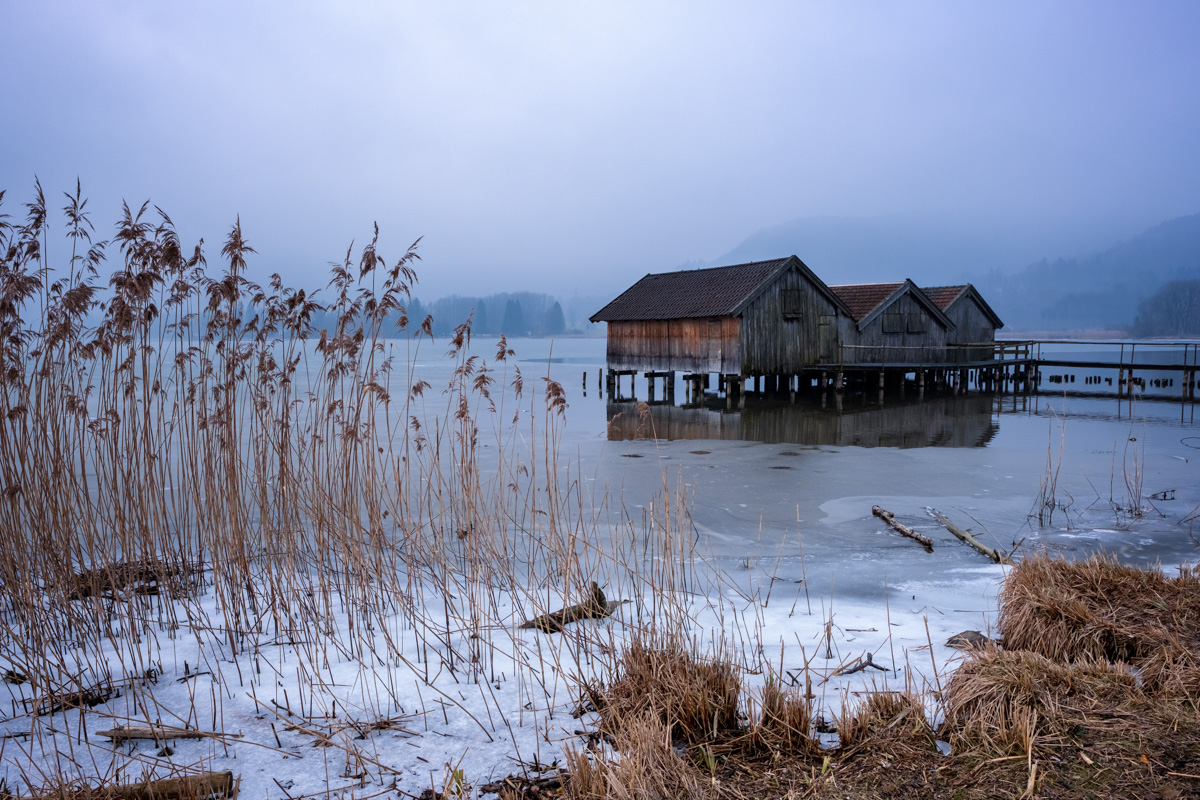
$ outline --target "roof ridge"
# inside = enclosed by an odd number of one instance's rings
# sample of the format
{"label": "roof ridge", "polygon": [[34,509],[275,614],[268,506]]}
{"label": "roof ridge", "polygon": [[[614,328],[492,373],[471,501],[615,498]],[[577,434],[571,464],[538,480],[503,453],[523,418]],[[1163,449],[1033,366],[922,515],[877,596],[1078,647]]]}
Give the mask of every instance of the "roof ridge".
{"label": "roof ridge", "polygon": [[742,263],[738,264],[725,265],[710,267],[687,268],[654,273],[647,273],[645,277],[649,277],[663,275],[671,275],[685,273],[693,273],[738,268],[755,266],[778,262],[782,262],[788,260],[792,256],[782,256],[782,257]]}
{"label": "roof ridge", "polygon": [[787,256],[781,258],[699,269],[687,269],[646,275],[590,318],[595,321],[725,316],[732,314],[749,297],[754,294],[769,276],[787,267],[796,256]]}

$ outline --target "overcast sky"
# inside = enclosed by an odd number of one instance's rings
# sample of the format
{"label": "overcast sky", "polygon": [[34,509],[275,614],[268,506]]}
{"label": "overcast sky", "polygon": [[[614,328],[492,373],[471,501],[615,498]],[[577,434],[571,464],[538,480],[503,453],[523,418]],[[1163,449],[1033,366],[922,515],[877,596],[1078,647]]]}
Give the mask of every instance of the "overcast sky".
{"label": "overcast sky", "polygon": [[906,216],[1011,230],[1079,225],[1127,233],[1200,209],[1200,2],[1180,2],[661,2],[306,3],[302,2],[0,2],[0,65],[4,110],[0,124],[0,183],[10,215],[30,198],[35,174],[56,199],[80,177],[103,232],[116,220],[120,201],[152,200],[171,214],[189,242],[204,236],[211,265],[230,224],[239,213],[261,274],[279,270],[297,285],[324,285],[327,265],[380,222],[389,261],[422,235],[421,296],[528,288],[569,295],[613,293],[645,273],[717,258],[757,230],[802,217]]}

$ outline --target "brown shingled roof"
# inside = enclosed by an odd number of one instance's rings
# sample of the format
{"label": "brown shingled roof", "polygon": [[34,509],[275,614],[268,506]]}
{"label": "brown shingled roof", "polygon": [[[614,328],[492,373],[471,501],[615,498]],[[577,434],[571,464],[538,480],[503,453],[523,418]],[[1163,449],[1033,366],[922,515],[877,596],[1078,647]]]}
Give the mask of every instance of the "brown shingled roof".
{"label": "brown shingled roof", "polygon": [[687,270],[647,275],[591,317],[592,322],[673,319],[730,315],[777,271],[791,259],[785,258],[737,265],[697,270]]}
{"label": "brown shingled roof", "polygon": [[943,311],[969,287],[966,285],[956,285],[958,286],[924,287],[920,289]]}
{"label": "brown shingled roof", "polygon": [[927,296],[944,312],[952,304],[964,297],[971,297],[978,305],[996,328],[1003,328],[1003,322],[978,292],[972,284],[925,288],[920,290]]}
{"label": "brown shingled roof", "polygon": [[857,322],[862,320],[903,286],[903,282],[879,283],[835,285],[829,287],[846,305],[850,310],[852,319]]}

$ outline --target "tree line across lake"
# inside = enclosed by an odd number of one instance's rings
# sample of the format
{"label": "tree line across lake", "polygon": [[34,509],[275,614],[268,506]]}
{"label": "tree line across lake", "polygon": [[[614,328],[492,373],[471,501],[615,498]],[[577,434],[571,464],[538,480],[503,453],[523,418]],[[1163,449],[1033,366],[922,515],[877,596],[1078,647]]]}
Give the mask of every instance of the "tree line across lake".
{"label": "tree line across lake", "polygon": [[1166,283],[1155,293],[1140,303],[1130,333],[1138,337],[1157,337],[1200,336],[1200,280],[1177,280]]}
{"label": "tree line across lake", "polygon": [[[470,319],[472,334],[503,334],[508,337],[535,336],[553,336],[570,332],[561,304],[551,295],[532,292],[494,293],[483,297],[453,295],[425,303],[414,297],[406,305],[405,310],[410,329],[418,329],[427,317],[431,317],[431,331],[435,337],[450,336],[458,325]],[[314,314],[312,322],[315,328],[331,328],[337,313],[336,308]]]}

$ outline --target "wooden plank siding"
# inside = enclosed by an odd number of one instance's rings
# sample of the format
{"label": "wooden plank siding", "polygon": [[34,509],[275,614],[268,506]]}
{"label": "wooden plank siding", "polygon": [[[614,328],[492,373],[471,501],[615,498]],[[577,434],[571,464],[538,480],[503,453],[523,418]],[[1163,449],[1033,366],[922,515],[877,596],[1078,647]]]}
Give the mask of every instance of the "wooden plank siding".
{"label": "wooden plank siding", "polygon": [[[955,348],[963,361],[980,361],[992,358],[994,351],[992,344],[995,340],[995,326],[975,300],[968,295],[962,297],[945,309],[944,313],[949,317],[956,327],[950,342]],[[981,345],[977,347],[963,346],[965,345]]]}
{"label": "wooden plank siding", "polygon": [[807,367],[836,360],[840,343],[847,340],[843,333],[849,320],[838,311],[838,307],[796,268],[783,273],[777,281],[743,309],[740,338],[741,346],[741,375],[795,375]]}
{"label": "wooden plank siding", "polygon": [[957,357],[946,350],[950,332],[912,294],[905,294],[895,300],[858,332],[856,346],[843,348],[845,364],[930,364],[955,363]]}
{"label": "wooden plank siding", "polygon": [[735,317],[708,317],[700,318],[657,320],[613,321],[608,323],[607,354],[606,360],[610,370],[662,371],[671,370],[687,372],[740,374],[740,320]]}

